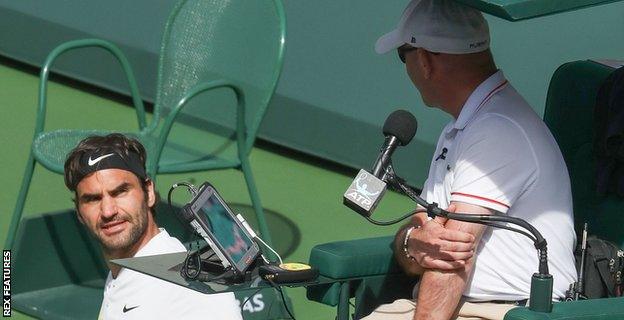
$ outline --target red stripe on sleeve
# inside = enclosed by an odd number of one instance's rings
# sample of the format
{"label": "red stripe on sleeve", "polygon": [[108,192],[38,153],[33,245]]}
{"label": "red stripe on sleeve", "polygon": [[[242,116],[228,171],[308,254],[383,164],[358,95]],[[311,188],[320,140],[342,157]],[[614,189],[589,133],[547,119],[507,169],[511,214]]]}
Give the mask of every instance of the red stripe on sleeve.
{"label": "red stripe on sleeve", "polygon": [[457,192],[452,192],[451,195],[457,195],[469,197],[481,200],[486,201],[493,203],[509,208],[510,206],[504,203],[491,199],[474,195]]}

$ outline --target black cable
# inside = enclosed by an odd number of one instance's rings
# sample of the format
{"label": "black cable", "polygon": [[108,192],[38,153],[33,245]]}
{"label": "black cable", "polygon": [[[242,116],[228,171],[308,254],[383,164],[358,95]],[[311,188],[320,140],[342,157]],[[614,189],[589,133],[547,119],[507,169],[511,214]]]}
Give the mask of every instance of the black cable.
{"label": "black cable", "polygon": [[[197,254],[199,262],[198,263],[197,272],[193,275],[189,273],[189,265],[190,263],[192,244],[189,247],[184,263],[183,270],[181,270],[182,276],[188,279],[194,280],[198,277],[201,271],[201,260]],[[173,185],[169,190],[167,196],[167,201],[170,212],[174,214],[180,220],[181,220],[175,209],[173,205],[172,198],[173,191],[180,186],[185,186],[192,195],[194,186],[185,182],[180,182]],[[196,241],[198,240],[197,233],[193,232],[191,237],[195,237]],[[197,245],[197,250],[199,250],[199,245]],[[184,224],[186,222],[180,221]],[[193,240],[191,238],[191,243]]]}
{"label": "black cable", "polygon": [[[543,275],[549,274],[547,259],[547,243],[539,231],[530,224],[522,219],[508,216],[488,215],[481,215],[458,213],[452,213],[442,209],[435,203],[428,204],[419,194],[405,183],[404,180],[395,175],[391,170],[385,177],[390,185],[401,191],[411,199],[426,209],[428,215],[432,218],[438,216],[460,221],[475,223],[490,222],[504,222],[517,225],[526,230],[534,236],[529,239],[533,240],[534,246],[538,251],[539,255],[539,273]],[[528,234],[514,228],[512,231],[518,232],[524,235]]]}
{"label": "black cable", "polygon": [[175,210],[172,203],[172,195],[174,190],[180,186],[185,186],[189,192],[190,193],[194,196],[196,192],[194,186],[188,183],[184,182],[180,182],[173,184],[171,188],[169,189],[167,198],[168,200],[168,204],[171,211],[174,214]]}
{"label": "black cable", "polygon": [[216,282],[219,280],[226,279],[224,278],[232,277],[233,273],[229,269],[225,269],[223,272],[216,276],[212,276],[212,274],[208,273],[200,273],[196,280],[198,281],[205,282]]}
{"label": "black cable", "polygon": [[296,319],[289,309],[287,305],[285,297],[283,293],[283,289],[272,281],[273,280],[266,279],[272,287],[280,293],[284,307],[287,312],[291,318],[292,320],[296,320]]}
{"label": "black cable", "polygon": [[[178,214],[174,214],[177,212],[173,206],[172,199],[172,195],[174,190],[181,185],[185,185],[191,194],[194,188],[192,185],[182,182],[174,184],[169,190],[167,196],[167,200],[170,211],[172,213],[180,220],[181,220]],[[186,222],[182,221],[180,222],[184,223]]]}
{"label": "black cable", "polygon": [[487,222],[483,221],[484,222],[473,222],[480,224],[492,227],[504,229],[519,233],[527,237],[533,241],[534,242],[537,240],[530,233],[514,228],[500,224],[491,222]]}
{"label": "black cable", "polygon": [[547,256],[547,247],[545,246],[541,249],[539,249],[539,273],[543,275],[549,274]]}
{"label": "black cable", "polygon": [[254,296],[260,291],[264,288],[259,288],[253,292],[249,297],[247,297],[241,305],[241,309],[244,308],[245,304]]}
{"label": "black cable", "polygon": [[[193,254],[187,254],[187,256],[184,262],[183,270],[183,276],[187,279],[194,280],[198,277],[201,272],[201,259],[197,253]],[[194,259],[192,258],[195,258],[196,268],[195,267],[196,272],[192,275],[189,271],[191,270],[190,266],[190,262]]]}
{"label": "black cable", "polygon": [[[534,236],[529,238],[534,241],[534,245],[538,250],[545,246],[545,240],[535,228],[524,220],[515,217],[492,215],[480,215],[460,213],[452,213],[438,207],[436,203],[430,204],[423,199],[413,190],[397,179],[396,176],[389,177],[389,182],[400,189],[403,193],[423,207],[425,207],[429,215],[433,215],[466,222],[478,223],[491,221],[500,222],[505,222],[517,225],[529,231]],[[527,237],[529,235],[525,232],[521,232],[517,229],[509,229],[509,227],[503,227],[503,229],[507,229],[512,231],[519,232]],[[500,225],[492,225],[495,226],[502,226]]]}
{"label": "black cable", "polygon": [[[202,261],[198,253],[188,255],[180,272],[183,277],[187,280],[192,280],[204,282],[215,282],[222,279],[230,277],[234,274],[229,268],[224,269],[220,274],[216,275],[206,272],[202,272],[201,267]],[[196,260],[197,268],[191,268],[190,263],[194,257]],[[196,271],[192,275],[189,271],[192,269]]]}
{"label": "black cable", "polygon": [[174,213],[175,211],[175,210],[172,204],[172,194],[176,187],[175,188],[175,185],[169,189],[167,198],[168,200],[168,204],[170,211],[170,212]]}
{"label": "black cable", "polygon": [[[202,261],[199,243],[199,235],[194,231],[191,236],[195,237],[197,246],[196,251],[192,254],[192,244],[190,245],[182,268],[180,272],[183,277],[188,280],[194,280],[206,282],[211,281],[213,282],[230,276],[233,274],[227,268],[220,274],[214,277],[210,277],[211,274],[202,273]],[[169,189],[167,197],[169,207],[171,212],[176,213],[172,203],[172,195],[174,190],[180,186],[185,186],[193,197],[197,194],[197,191],[193,185],[185,182],[180,182],[175,184]],[[217,253],[213,252],[204,260],[209,260]],[[190,267],[193,259],[195,259],[195,268]],[[195,273],[190,273],[191,269],[195,269]],[[178,214],[175,215],[180,218]],[[185,224],[185,221],[181,222]]]}
{"label": "black cable", "polygon": [[217,253],[213,251],[212,254],[211,254],[207,257],[203,260],[210,260],[210,258],[214,257],[216,254]]}
{"label": "black cable", "polygon": [[[491,219],[498,222],[507,222],[518,225],[530,231],[532,229],[536,231],[537,230],[523,220],[515,221],[516,218],[512,217],[501,217],[501,219],[494,218],[490,218],[496,215],[479,215],[459,213],[451,213],[442,209],[437,208],[437,204],[431,205],[426,202],[412,190],[399,181],[395,180],[393,181],[391,177],[394,186],[398,187],[402,192],[422,206],[428,209],[426,211],[435,211],[436,207],[440,212],[434,215],[446,217],[450,219],[474,223],[496,227],[516,232],[524,235],[530,238],[536,244],[538,241],[537,237],[530,234],[524,231],[509,227],[501,224],[497,224],[486,221]],[[413,212],[417,212],[420,210],[416,210]],[[371,222],[376,223],[367,218]],[[401,220],[405,218],[402,216]]]}
{"label": "black cable", "polygon": [[523,228],[531,233],[534,237],[533,239],[535,248],[539,250],[546,248],[546,241],[538,230],[531,225],[527,222],[519,218],[507,216],[493,215],[474,215],[462,213],[463,214],[449,213],[449,218],[458,219],[466,219],[467,217],[474,216],[474,218],[484,221],[506,222],[507,223],[514,224]]}
{"label": "black cable", "polygon": [[418,209],[412,210],[408,213],[397,219],[389,221],[378,221],[373,219],[369,216],[365,216],[366,219],[370,222],[376,225],[383,226],[387,226],[395,224],[403,220],[412,216],[417,213],[426,211],[418,207]]}
{"label": "black cable", "polygon": [[[189,279],[193,280],[198,277],[201,270],[201,261],[199,262],[196,274],[190,274],[189,271],[190,260],[192,255],[190,246],[186,253],[186,257],[184,260],[184,265],[182,268],[182,275],[185,279]],[[169,210],[171,213],[175,213],[175,209],[173,206],[173,202],[171,199],[173,192],[177,187],[181,185],[185,185],[191,191],[191,187],[185,183],[181,182],[182,183],[177,183],[172,186],[167,193],[167,203],[169,206]]]}
{"label": "black cable", "polygon": [[[368,221],[376,225],[383,226],[387,226],[395,224],[407,218],[412,216],[417,213],[421,212],[425,212],[427,210],[420,208],[416,208],[418,209],[413,210],[397,219],[388,221],[380,221],[373,219],[370,217],[365,217]],[[529,233],[518,229],[499,224],[489,222],[474,220],[476,221],[466,221],[484,225],[508,230],[519,233],[526,236],[530,239],[535,243],[537,241],[535,237]],[[405,187],[401,184],[397,184],[399,191],[407,192]]]}
{"label": "black cable", "polygon": [[392,185],[396,189],[400,191],[418,204],[427,209],[428,214],[430,214],[430,208],[432,206],[419,196],[419,195],[416,191],[409,187],[404,183],[403,184],[401,179],[395,175],[388,175],[388,183]]}
{"label": "black cable", "polygon": [[178,182],[172,186],[172,188],[176,188],[180,186],[185,186],[190,193],[194,196],[197,192],[197,191],[194,185],[191,184],[186,182]]}
{"label": "black cable", "polygon": [[514,224],[519,226],[529,231],[535,238],[535,245],[536,249],[541,249],[546,246],[546,241],[540,233],[540,232],[527,222],[519,218],[507,216],[495,215],[465,214],[467,213],[451,213],[447,211],[440,209],[442,212],[441,216],[445,216],[451,219],[463,221],[468,222],[485,221],[504,222]]}
{"label": "black cable", "polygon": [[[547,258],[547,243],[539,231],[527,222],[519,218],[506,216],[492,215],[477,215],[471,214],[451,213],[445,210],[439,209],[441,211],[440,216],[447,217],[451,219],[468,222],[479,223],[478,221],[486,221],[505,222],[517,225],[527,230],[535,237],[534,242],[534,247],[538,250],[539,256],[539,273],[544,275],[549,273]],[[435,202],[432,206],[436,206]]]}

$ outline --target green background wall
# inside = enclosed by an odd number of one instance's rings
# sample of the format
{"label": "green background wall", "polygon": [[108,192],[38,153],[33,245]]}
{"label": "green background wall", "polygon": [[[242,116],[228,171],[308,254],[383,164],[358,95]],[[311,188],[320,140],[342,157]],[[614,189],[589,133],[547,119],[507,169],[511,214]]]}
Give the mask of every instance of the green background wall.
{"label": "green background wall", "polygon": [[[412,183],[419,185],[423,182],[437,135],[449,118],[437,110],[424,107],[394,53],[380,56],[374,53],[373,45],[378,36],[394,28],[407,0],[380,1],[376,0],[318,0],[314,1],[286,0],[284,4],[287,16],[287,48],[282,78],[261,130],[261,138],[355,167],[369,167],[383,139],[379,130],[389,112],[399,107],[412,111],[419,120],[419,129],[414,142],[396,153],[395,164],[400,174],[407,176]],[[18,1],[0,0],[0,53],[34,65],[39,65],[48,51],[62,41],[85,37],[101,37],[119,44],[128,55],[138,75],[142,92],[146,100],[152,100],[157,50],[164,22],[174,0],[100,1],[90,0],[46,1],[28,0]],[[493,52],[497,62],[512,83],[527,99],[538,113],[542,113],[549,78],[558,65],[571,60],[598,58],[622,58],[624,50],[624,3],[621,2],[513,23],[491,16],[486,16],[490,24]],[[68,56],[59,66],[60,72],[118,91],[124,91],[126,86],[106,55],[85,55]]]}

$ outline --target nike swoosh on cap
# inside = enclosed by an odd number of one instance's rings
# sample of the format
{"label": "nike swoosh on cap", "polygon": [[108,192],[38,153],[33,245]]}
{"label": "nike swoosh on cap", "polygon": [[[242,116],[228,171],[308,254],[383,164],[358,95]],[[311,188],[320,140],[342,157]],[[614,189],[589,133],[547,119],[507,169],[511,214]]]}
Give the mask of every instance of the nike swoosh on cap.
{"label": "nike swoosh on cap", "polygon": [[113,155],[114,155],[114,153],[110,153],[110,154],[103,155],[95,159],[91,159],[91,155],[88,160],[88,165],[91,166],[95,165],[95,164],[104,159]]}
{"label": "nike swoosh on cap", "polygon": [[125,306],[124,304],[123,313],[125,313],[139,307],[139,305],[133,307],[127,308],[126,304]]}

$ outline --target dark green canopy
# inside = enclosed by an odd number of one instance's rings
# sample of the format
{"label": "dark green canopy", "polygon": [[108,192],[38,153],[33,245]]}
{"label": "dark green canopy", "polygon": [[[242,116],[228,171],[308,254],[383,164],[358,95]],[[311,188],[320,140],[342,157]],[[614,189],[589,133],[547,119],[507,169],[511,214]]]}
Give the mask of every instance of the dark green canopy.
{"label": "dark green canopy", "polygon": [[456,1],[473,7],[485,13],[489,14],[511,21],[516,21],[568,11],[604,4],[620,1],[621,0],[456,0]]}

